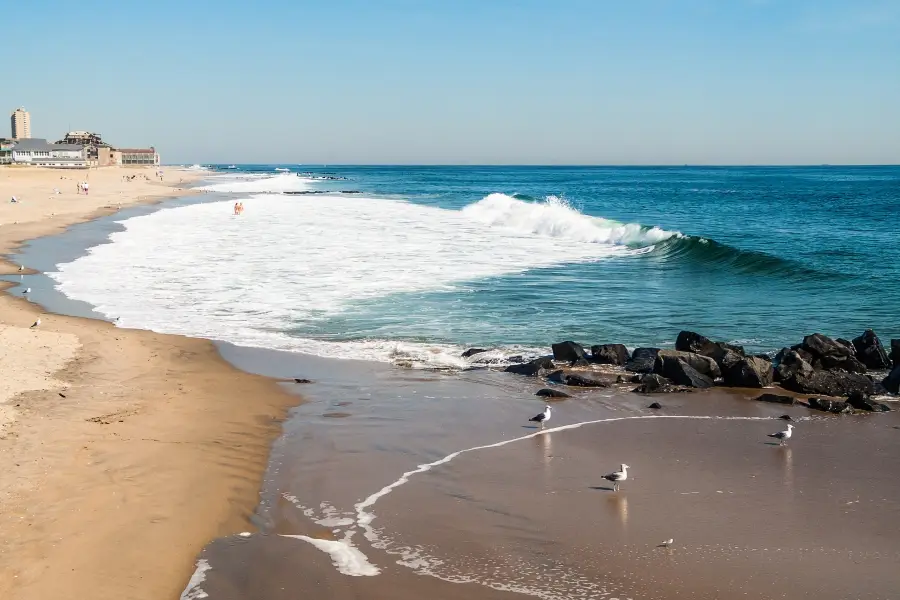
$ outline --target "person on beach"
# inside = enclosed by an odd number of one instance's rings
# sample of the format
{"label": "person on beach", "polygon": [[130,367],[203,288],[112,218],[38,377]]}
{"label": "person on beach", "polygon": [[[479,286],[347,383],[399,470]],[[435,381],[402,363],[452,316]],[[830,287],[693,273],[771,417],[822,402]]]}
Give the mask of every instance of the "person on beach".
{"label": "person on beach", "polygon": [[239,202],[236,202],[234,206],[234,215],[236,216],[240,214],[241,206]]}
{"label": "person on beach", "polygon": [[86,180],[82,183],[82,187],[86,196],[89,192],[89,184]]}

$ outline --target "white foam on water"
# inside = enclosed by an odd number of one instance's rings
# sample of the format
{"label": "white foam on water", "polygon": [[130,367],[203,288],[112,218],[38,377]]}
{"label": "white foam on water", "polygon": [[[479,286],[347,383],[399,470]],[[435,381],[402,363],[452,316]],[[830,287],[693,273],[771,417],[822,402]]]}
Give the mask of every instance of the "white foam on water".
{"label": "white foam on water", "polygon": [[180,597],[180,600],[200,600],[209,596],[200,586],[206,579],[206,572],[212,568],[206,559],[199,559],[196,564],[196,568]]}
{"label": "white foam on water", "polygon": [[292,173],[283,173],[275,176],[233,175],[225,175],[214,178],[221,181],[200,187],[200,189],[212,192],[258,194],[263,193],[282,193],[292,191],[303,191],[309,189],[309,180]]}
{"label": "white foam on water", "polygon": [[[238,345],[302,352],[328,357],[363,359],[432,367],[465,368],[482,359],[460,359],[461,346],[376,339],[340,341],[312,335],[302,336],[287,333],[296,326],[313,332],[320,322],[372,300],[396,294],[451,290],[466,282],[561,264],[596,261],[635,252],[622,244],[638,241],[635,226],[615,226],[560,206],[545,210],[543,203],[528,203],[508,197],[503,202],[510,217],[504,224],[496,215],[486,221],[484,216],[497,201],[495,194],[459,212],[393,200],[332,196],[251,196],[244,199],[245,213],[234,217],[231,201],[203,203],[167,209],[122,221],[125,230],[111,234],[110,243],[90,248],[87,254],[50,272],[65,295],[94,305],[97,311],[122,326],[227,341]],[[229,189],[279,189],[284,181],[305,183],[294,175],[213,184]],[[549,222],[546,227],[535,228],[535,211]],[[656,238],[656,233],[647,232],[647,244]]]}
{"label": "white foam on water", "polygon": [[341,574],[352,576],[374,576],[379,574],[380,570],[372,564],[364,554],[350,542],[349,535],[342,540],[324,540],[303,535],[283,534],[282,537],[298,539],[308,542],[317,548],[330,555],[334,565]]}

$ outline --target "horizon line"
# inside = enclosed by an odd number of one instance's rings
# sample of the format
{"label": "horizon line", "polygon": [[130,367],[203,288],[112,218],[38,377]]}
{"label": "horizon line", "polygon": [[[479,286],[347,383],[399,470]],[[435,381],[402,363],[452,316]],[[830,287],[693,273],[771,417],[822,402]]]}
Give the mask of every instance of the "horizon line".
{"label": "horizon line", "polygon": [[315,167],[431,167],[526,168],[669,168],[699,167],[704,168],[794,168],[829,167],[900,167],[900,163],[818,163],[764,164],[687,163],[681,164],[671,163],[645,164],[629,163],[625,164],[603,163],[548,164],[544,163],[487,163],[470,164],[462,163],[354,163],[286,162],[210,162],[204,163],[195,161],[191,163],[164,163],[160,166],[191,166],[195,164],[202,166],[235,165],[254,166],[279,165]]}

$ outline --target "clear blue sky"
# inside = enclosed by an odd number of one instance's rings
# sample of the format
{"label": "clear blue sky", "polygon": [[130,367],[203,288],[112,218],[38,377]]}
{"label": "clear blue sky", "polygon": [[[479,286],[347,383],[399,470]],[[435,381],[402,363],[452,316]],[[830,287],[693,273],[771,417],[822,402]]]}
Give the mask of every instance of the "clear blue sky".
{"label": "clear blue sky", "polygon": [[8,112],[21,104],[31,112],[33,136],[57,138],[70,128],[97,131],[116,146],[156,145],[166,162],[224,162],[534,164],[739,164],[900,163],[900,0],[491,0],[153,1],[64,0],[18,3],[2,39],[8,55],[0,67],[0,95]]}

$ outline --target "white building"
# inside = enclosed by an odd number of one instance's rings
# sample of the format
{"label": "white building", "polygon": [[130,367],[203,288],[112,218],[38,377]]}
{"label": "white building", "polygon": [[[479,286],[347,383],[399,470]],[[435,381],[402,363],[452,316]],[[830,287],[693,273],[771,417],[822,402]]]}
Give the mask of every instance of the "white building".
{"label": "white building", "polygon": [[87,164],[84,146],[71,144],[50,144],[44,139],[33,138],[35,139],[17,140],[12,149],[12,163],[17,164],[26,164],[36,166],[64,168],[86,168]]}

